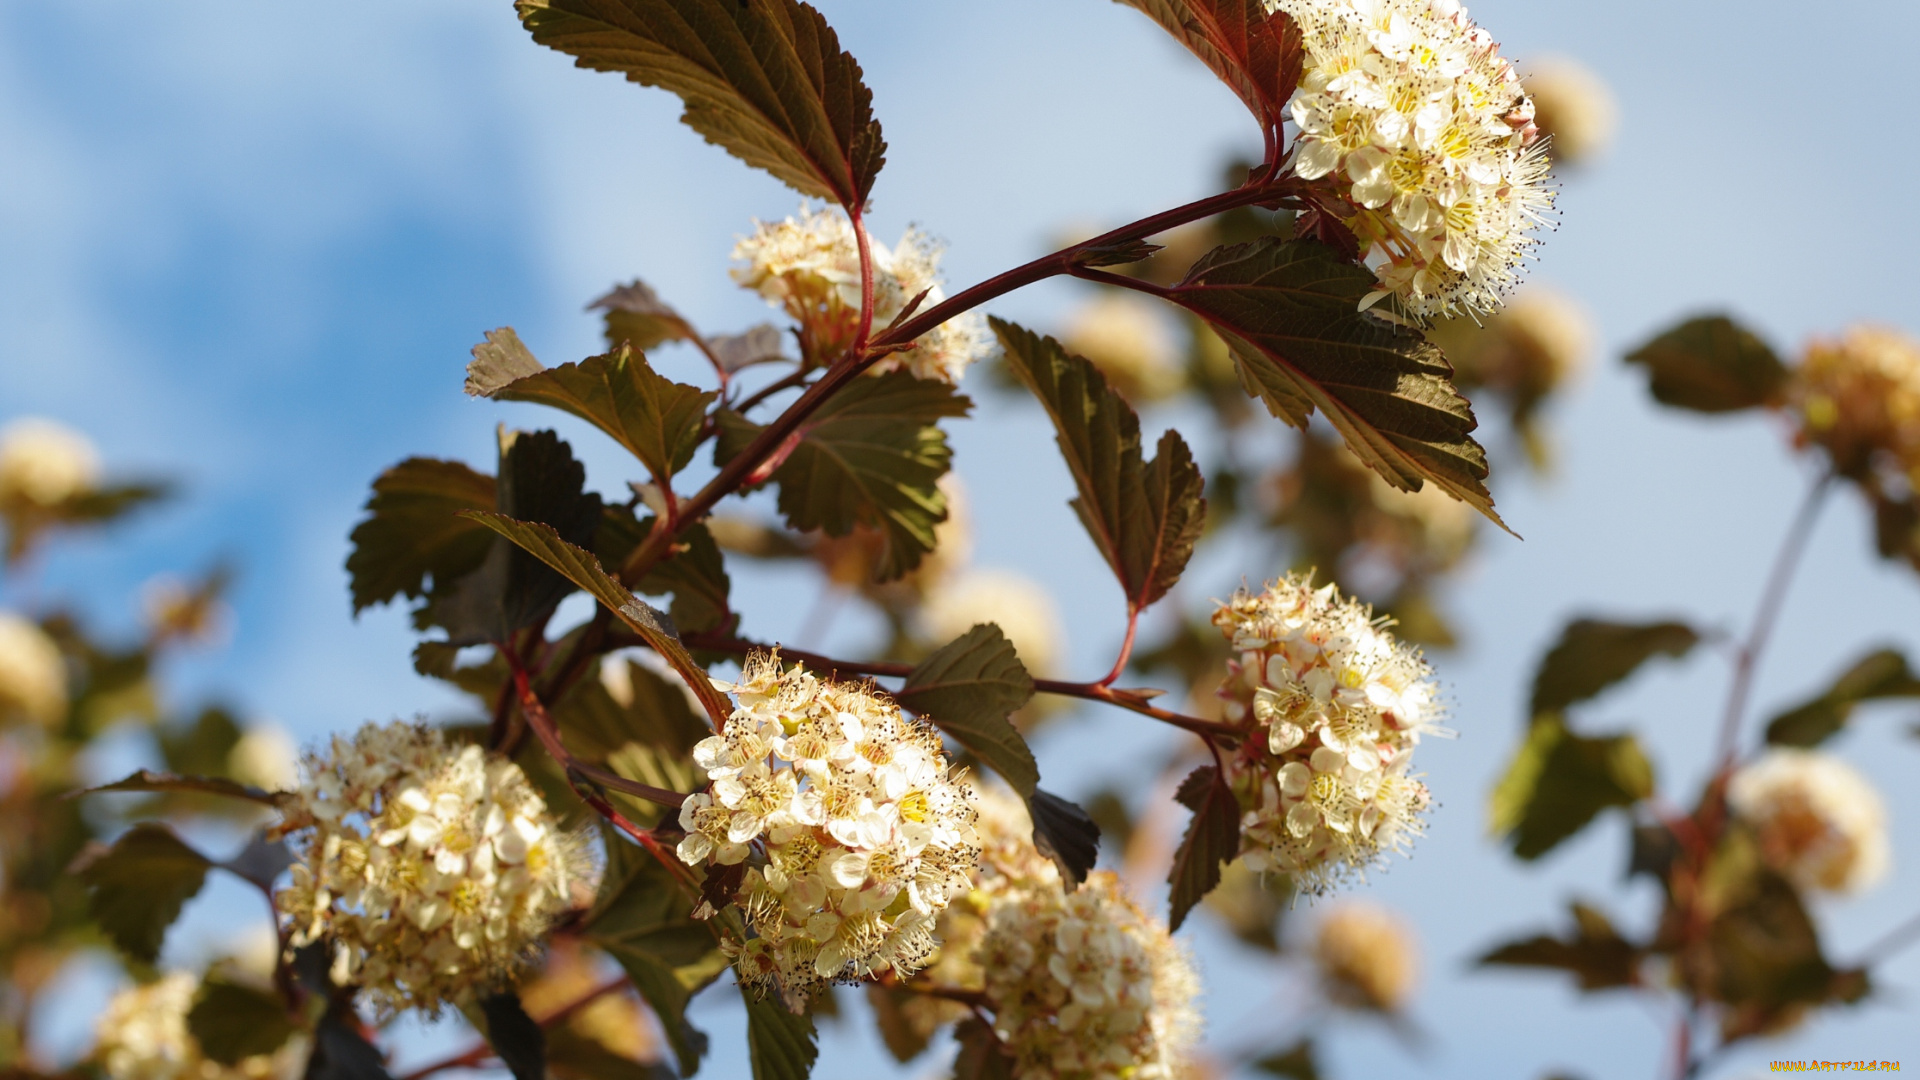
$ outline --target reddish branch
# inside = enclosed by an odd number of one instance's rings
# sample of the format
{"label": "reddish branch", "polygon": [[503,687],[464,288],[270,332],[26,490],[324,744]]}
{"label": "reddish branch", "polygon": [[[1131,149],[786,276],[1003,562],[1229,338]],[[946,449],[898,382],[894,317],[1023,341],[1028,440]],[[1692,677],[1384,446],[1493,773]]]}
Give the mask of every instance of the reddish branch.
{"label": "reddish branch", "polygon": [[[1162,709],[1149,704],[1151,695],[1143,691],[1113,688],[1100,682],[1090,683],[1035,679],[1032,684],[1036,692],[1102,702],[1190,731],[1210,741],[1216,739],[1240,740],[1245,733],[1230,725]],[[778,648],[783,655],[822,670],[848,675],[904,678],[912,673],[914,665],[883,661],[846,661],[783,646],[771,646],[725,635],[696,633],[684,635],[689,646],[742,655],[755,650]]]}

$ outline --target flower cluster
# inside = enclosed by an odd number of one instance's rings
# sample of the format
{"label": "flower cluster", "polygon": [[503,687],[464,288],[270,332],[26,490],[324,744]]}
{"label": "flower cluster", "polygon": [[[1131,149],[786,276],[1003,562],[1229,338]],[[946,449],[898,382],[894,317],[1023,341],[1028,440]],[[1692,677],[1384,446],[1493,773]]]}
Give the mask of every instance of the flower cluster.
{"label": "flower cluster", "polygon": [[1845,763],[1825,753],[1778,747],[1735,773],[1728,786],[1728,801],[1737,816],[1752,829],[1766,861],[1802,887],[1850,893],[1873,883],[1886,872],[1889,856],[1884,805],[1868,781]]}
{"label": "flower cluster", "polygon": [[108,1080],[296,1080],[306,1067],[306,1037],[295,1034],[275,1053],[249,1056],[228,1067],[206,1057],[187,1027],[187,1017],[199,987],[199,979],[186,972],[173,972],[153,982],[126,988],[110,1000],[98,1023],[95,1058]]}
{"label": "flower cluster", "polygon": [[1420,815],[1430,803],[1426,786],[1409,773],[1412,753],[1424,732],[1440,732],[1436,683],[1418,651],[1396,641],[1366,605],[1341,596],[1333,584],[1316,590],[1306,576],[1292,575],[1255,594],[1242,589],[1212,617],[1234,651],[1220,692],[1228,721],[1248,727],[1248,737],[1227,763],[1227,775],[1243,810],[1241,854],[1253,870],[1288,872],[1303,891],[1322,892],[1349,873],[1377,862],[1387,850],[1402,850],[1424,829]]}
{"label": "flower cluster", "polygon": [[1349,1006],[1381,1012],[1395,1012],[1406,1002],[1417,980],[1417,950],[1413,934],[1403,921],[1387,910],[1370,904],[1344,903],[1329,911],[1320,921],[1313,951],[1314,958],[1333,999]]}
{"label": "flower cluster", "polygon": [[56,725],[66,714],[68,701],[67,672],[64,657],[56,644],[37,624],[9,613],[0,612],[0,723],[18,714],[42,726]]}
{"label": "flower cluster", "polygon": [[1471,21],[1456,0],[1269,0],[1273,8],[1292,17],[1302,32],[1306,54],[1301,83],[1290,105],[1298,131],[1293,171],[1306,181],[1330,177],[1347,211],[1344,221],[1362,243],[1382,285],[1378,296],[1395,293],[1415,316],[1492,311],[1517,280],[1518,267],[1537,240],[1529,231],[1547,221],[1554,198],[1547,181],[1550,163],[1533,122],[1533,106],[1494,40]]}
{"label": "flower cluster", "polygon": [[1115,389],[1131,402],[1142,403],[1164,399],[1180,391],[1186,380],[1180,352],[1160,313],[1150,301],[1131,293],[1110,293],[1096,298],[1074,314],[1062,339],[1067,348],[1092,362]]}
{"label": "flower cluster", "polygon": [[1864,478],[1880,458],[1901,474],[1908,489],[1920,489],[1920,342],[1892,329],[1856,327],[1834,341],[1815,341],[1808,349],[1789,391],[1802,425],[1802,439],[1825,447],[1842,474]]}
{"label": "flower cluster", "polygon": [[[810,364],[835,361],[855,341],[862,304],[862,284],[857,239],[849,219],[834,209],[815,210],[803,206],[796,216],[777,223],[756,223],[755,234],[738,240],[732,258],[744,264],[731,272],[735,280],[784,310],[799,324],[803,355]],[[917,229],[909,228],[895,247],[869,242],[874,272],[874,304],[871,325],[875,333],[890,324],[910,302],[925,294],[915,312],[922,312],[945,298],[938,278],[939,246]],[[905,368],[920,379],[936,379],[957,384],[968,367],[992,349],[983,316],[968,311],[916,338],[911,349],[889,355],[869,369],[873,374]]]}
{"label": "flower cluster", "polygon": [[93,490],[101,470],[97,454],[87,438],[51,421],[29,418],[12,422],[0,435],[0,508],[25,504],[41,508],[52,507]]}
{"label": "flower cluster", "polygon": [[295,947],[329,939],[335,950],[332,973],[336,983],[360,985],[383,1015],[411,1007],[433,1014],[511,979],[555,917],[573,902],[573,890],[591,871],[582,837],[557,830],[541,798],[517,765],[474,746],[451,747],[441,732],[416,724],[366,725],[351,738],[334,737],[330,755],[310,754],[287,816],[299,856],[290,885],[277,896]]}
{"label": "flower cluster", "polygon": [[1007,807],[986,815],[988,840],[973,904],[983,913],[981,938],[971,960],[993,1014],[996,1033],[1015,1061],[1014,1074],[1022,1080],[1062,1077],[1072,1080],[1171,1080],[1198,1033],[1198,980],[1189,955],[1170,936],[1164,924],[1138,908],[1112,872],[1094,872],[1077,890],[1066,892],[1054,867],[1035,850],[1018,803],[1003,795]]}
{"label": "flower cluster", "polygon": [[824,982],[856,980],[890,971],[903,978],[922,968],[933,949],[935,917],[966,886],[977,859],[971,787],[950,769],[938,733],[868,686],[821,680],[798,666],[782,671],[777,653],[750,656],[737,683],[714,684],[737,697],[725,734],[698,743],[693,754],[711,781],[711,790],[690,796],[681,807],[679,858],[690,865],[748,865],[735,898],[755,936],[736,949],[735,967],[743,983],[777,991],[797,1013]]}

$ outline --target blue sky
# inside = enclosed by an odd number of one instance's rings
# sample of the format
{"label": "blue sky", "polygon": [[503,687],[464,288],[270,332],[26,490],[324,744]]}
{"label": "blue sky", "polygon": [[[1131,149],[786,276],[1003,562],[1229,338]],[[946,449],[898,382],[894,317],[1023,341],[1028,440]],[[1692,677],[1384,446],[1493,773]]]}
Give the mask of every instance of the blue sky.
{"label": "blue sky", "polygon": [[[550,364],[594,352],[596,325],[580,308],[614,281],[642,275],[704,328],[739,329],[766,313],[724,276],[733,235],[798,201],[677,125],[674,99],[583,71],[524,40],[505,0],[261,5],[234,0],[67,0],[0,7],[0,413],[50,415],[89,432],[125,471],[179,475],[189,497],[111,537],[83,542],[43,566],[35,592],[85,601],[110,623],[131,624],[123,599],[148,574],[232,553],[243,565],[233,645],[180,665],[185,696],[218,687],[307,738],[374,718],[448,709],[452,699],[411,675],[404,618],[388,610],[350,619],[340,562],[369,479],[413,453],[487,460],[492,424],[552,421],[460,396],[465,350],[489,328],[511,324]],[[1364,1025],[1329,1032],[1335,1076],[1535,1077],[1556,1066],[1595,1078],[1651,1075],[1666,1038],[1665,1018],[1626,998],[1580,1003],[1558,980],[1471,972],[1466,959],[1507,935],[1548,924],[1576,891],[1644,920],[1652,896],[1619,885],[1621,824],[1611,820],[1536,867],[1518,868],[1485,836],[1484,794],[1518,738],[1525,681],[1552,633],[1571,613],[1688,614],[1710,625],[1741,626],[1806,474],[1767,419],[1704,420],[1657,409],[1617,356],[1656,329],[1697,310],[1735,310],[1783,349],[1864,318],[1920,331],[1913,307],[1920,218],[1904,210],[1904,179],[1920,173],[1912,116],[1920,75],[1905,49],[1920,31],[1920,9],[1905,3],[1566,2],[1482,0],[1472,9],[1516,57],[1571,53],[1603,74],[1621,100],[1623,131],[1609,159],[1565,182],[1561,230],[1545,246],[1538,274],[1591,307],[1605,339],[1595,368],[1555,417],[1565,461],[1551,483],[1508,470],[1492,486],[1520,541],[1490,536],[1453,596],[1469,645],[1437,659],[1462,737],[1421,751],[1442,806],[1417,854],[1366,890],[1416,920],[1427,946],[1425,990],[1415,1009],[1429,1045],[1411,1054]],[[1226,155],[1246,149],[1250,129],[1234,99],[1136,13],[1099,0],[988,0],[942,5],[820,0],[870,81],[891,149],[874,200],[883,238],[914,221],[950,241],[949,280],[961,285],[1033,256],[1064,226],[1129,219],[1206,193]],[[1071,521],[1065,470],[1030,466],[1052,452],[1039,412],[977,387],[981,409],[954,434],[960,468],[979,504],[977,560],[1047,580],[1066,612],[1074,670],[1105,670],[1118,595]],[[1916,576],[1873,560],[1863,508],[1843,495],[1824,518],[1758,687],[1761,712],[1801,698],[1871,644],[1920,650]],[[1819,910],[1834,954],[1850,959],[1920,897],[1920,803],[1911,792],[1920,749],[1892,710],[1873,714],[1837,746],[1886,793],[1895,823],[1895,871],[1877,891]],[[1670,790],[1689,791],[1704,767],[1725,666],[1705,656],[1654,671],[1592,714],[1646,732]],[[1777,1057],[1897,1057],[1911,1048],[1918,950],[1884,970],[1885,997],[1732,1059],[1725,1076]],[[1104,713],[1065,724],[1037,747],[1052,785],[1085,790],[1103,770],[1138,776],[1166,737]],[[1284,1018],[1264,1012],[1278,974],[1227,957],[1201,928],[1215,1035],[1229,1045]],[[795,630],[812,593],[743,573],[752,629],[769,638]],[[1076,293],[1062,285],[1006,297],[994,312],[1049,327]],[[1191,595],[1217,595],[1277,568],[1230,563],[1229,553],[1193,570]],[[626,478],[613,445],[564,422],[605,491]],[[877,1075],[871,1044],[833,1035],[832,1048]],[[716,1076],[737,1069],[718,1009]]]}

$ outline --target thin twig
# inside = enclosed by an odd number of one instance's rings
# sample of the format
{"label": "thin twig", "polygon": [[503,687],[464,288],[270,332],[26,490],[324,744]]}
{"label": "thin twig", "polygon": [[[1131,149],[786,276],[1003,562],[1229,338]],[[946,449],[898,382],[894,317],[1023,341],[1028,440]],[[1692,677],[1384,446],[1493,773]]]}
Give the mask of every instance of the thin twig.
{"label": "thin twig", "polygon": [[1865,967],[1882,961],[1894,953],[1920,940],[1920,914],[1916,914],[1895,927],[1861,952],[1861,966]]}
{"label": "thin twig", "polygon": [[675,792],[632,781],[580,760],[565,747],[556,726],[544,705],[533,692],[525,669],[517,655],[509,649],[502,649],[510,665],[513,682],[518,692],[523,714],[549,755],[571,776],[576,774],[587,778],[598,784],[671,808],[680,808],[686,797],[685,793]]}
{"label": "thin twig", "polygon": [[1737,751],[1738,735],[1760,658],[1776,624],[1793,576],[1806,548],[1826,495],[1833,485],[1836,474],[1826,470],[1815,483],[1803,501],[1784,539],[1765,586],[1753,625],[1736,653],[1735,671],[1719,736],[1716,756],[1719,772],[1724,775],[1734,762]]}
{"label": "thin twig", "polygon": [[801,368],[771,383],[750,395],[744,400],[734,407],[735,411],[743,414],[769,397],[781,391],[803,385],[808,377],[813,373],[811,369]]}
{"label": "thin twig", "polygon": [[1130,659],[1135,643],[1141,611],[1137,605],[1129,602],[1127,626],[1121,647],[1111,671],[1096,684],[1103,687],[1111,686],[1123,673]]}

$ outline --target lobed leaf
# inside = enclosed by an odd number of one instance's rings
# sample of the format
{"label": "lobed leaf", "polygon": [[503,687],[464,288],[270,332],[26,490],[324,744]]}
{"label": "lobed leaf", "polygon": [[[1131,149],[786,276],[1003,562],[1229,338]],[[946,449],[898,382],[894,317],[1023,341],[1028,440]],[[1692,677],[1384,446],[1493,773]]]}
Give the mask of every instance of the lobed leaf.
{"label": "lobed leaf", "polygon": [[693,994],[713,982],[728,965],[709,928],[691,917],[689,899],[674,878],[645,852],[603,828],[609,858],[594,904],[583,921],[587,937],[619,963],[658,1018],[684,1077],[693,1075],[707,1049],[708,1039],[686,1019],[685,1012]]}
{"label": "lobed leaf", "polygon": [[1026,802],[1033,825],[1033,839],[1037,849],[1056,865],[1070,890],[1083,883],[1097,860],[1100,835],[1099,827],[1082,807],[1042,789],[1035,788]]}
{"label": "lobed leaf", "polygon": [[911,992],[871,982],[866,984],[866,993],[875,1024],[885,1046],[896,1061],[903,1064],[911,1062],[926,1050],[931,1040],[931,1033],[923,1031],[909,1016],[905,1006],[920,996]]}
{"label": "lobed leaf", "polygon": [[365,508],[368,515],[353,530],[350,539],[353,549],[346,562],[354,613],[403,595],[416,599],[426,596],[428,580],[438,587],[475,570],[487,555],[492,539],[472,523],[456,516],[460,510],[495,508],[495,481],[461,463],[428,458],[411,458],[385,471],[375,481]]}
{"label": "lobed leaf", "polygon": [[1276,140],[1288,115],[1287,105],[1302,75],[1303,50],[1300,32],[1289,15],[1269,11],[1268,0],[1117,0],[1146,14],[1203,62],[1240,97],[1267,133]]}
{"label": "lobed leaf", "polygon": [[829,198],[854,211],[863,209],[886,148],[858,62],[841,50],[835,33],[816,9],[798,0],[519,0],[516,11],[536,42],[574,56],[579,67],[621,73],[631,81],[672,91],[686,104],[682,120],[708,140],[808,196]]}
{"label": "lobed leaf", "polygon": [[[566,578],[508,542],[495,538],[479,567],[442,589],[437,583],[429,603],[414,615],[417,628],[438,625],[447,631],[447,644],[461,646],[503,641],[519,629],[545,620],[573,588]],[[502,427],[498,432],[499,478],[496,484],[496,509],[507,517],[545,524],[570,543],[589,544],[604,516],[599,495],[584,491],[585,468],[573,457],[570,446],[551,431],[521,432]],[[480,511],[471,509],[459,511],[463,517]]]}
{"label": "lobed leaf", "polygon": [[690,325],[675,309],[661,300],[652,288],[643,281],[637,280],[615,288],[588,305],[588,310],[604,311],[605,339],[609,351],[616,351],[624,343],[637,350],[649,350],[668,341],[691,339],[696,336]]}
{"label": "lobed leaf", "polygon": [[183,842],[165,825],[149,822],[135,825],[109,847],[92,847],[78,859],[72,873],[90,889],[88,912],[112,942],[129,956],[145,964],[156,963],[164,937],[186,902],[198,893],[213,862]]}
{"label": "lobed leaf", "polygon": [[1040,775],[1032,752],[1009,718],[1033,697],[1033,682],[1010,643],[996,624],[975,625],[966,634],[941,647],[914,668],[895,697],[899,704],[933,723],[1002,776],[1023,799],[1031,797]]}
{"label": "lobed leaf", "polygon": [[1568,730],[1559,715],[1537,716],[1525,743],[1493,790],[1490,808],[1493,832],[1510,837],[1517,857],[1531,862],[1587,826],[1604,809],[1629,806],[1650,795],[1653,789],[1652,766],[1635,738],[1629,734],[1601,737],[1578,736]]}
{"label": "lobed leaf", "polygon": [[1904,656],[1895,649],[1880,649],[1864,657],[1839,676],[1828,690],[1816,697],[1775,717],[1767,726],[1766,739],[1769,744],[1803,747],[1814,747],[1842,730],[1858,703],[1875,700],[1920,697],[1920,681],[1910,669]]}
{"label": "lobed leaf", "polygon": [[700,438],[707,408],[719,394],[672,381],[656,373],[643,355],[624,342],[606,354],[529,373],[496,385],[469,377],[468,392],[495,399],[545,404],[584,419],[615,439],[645,465],[657,482],[666,483],[691,460]]}
{"label": "lobed leaf", "polygon": [[1700,639],[1698,632],[1680,622],[1622,623],[1592,619],[1578,619],[1568,624],[1541,663],[1533,682],[1530,715],[1556,713],[1571,705],[1590,699],[1627,678],[1656,655],[1683,658]]}
{"label": "lobed leaf", "polygon": [[763,995],[742,987],[748,1018],[747,1040],[753,1080],[807,1080],[818,1054],[817,1035],[812,1015],[797,1015],[787,1009],[776,995]]}
{"label": "lobed leaf", "polygon": [[1657,401],[1670,406],[1708,413],[1722,413],[1778,403],[1790,375],[1773,350],[1758,336],[1723,315],[1693,318],[1663,333],[1626,356],[1627,362],[1644,366],[1650,375],[1650,390]]}
{"label": "lobed leaf", "polygon": [[[730,582],[722,553],[706,521],[683,526],[668,558],[656,563],[634,589],[638,594],[671,597],[669,612],[677,628],[693,633],[720,628],[731,619]],[[655,517],[636,522],[624,507],[608,507],[602,528],[595,537],[594,552],[604,565],[621,566],[658,523]]]}
{"label": "lobed leaf", "polygon": [[[936,483],[948,471],[951,453],[937,419],[967,415],[972,403],[945,382],[918,379],[904,370],[856,379],[828,400],[798,432],[790,454],[770,478],[779,485],[778,507],[791,527],[804,532],[819,529],[834,537],[846,536],[860,523],[880,531],[885,541],[876,572],[879,581],[892,580],[914,568],[936,546],[935,527],[947,516],[947,504]],[[719,413],[722,431],[715,455],[722,465],[744,449],[761,427],[731,411]]]}
{"label": "lobed leaf", "polygon": [[509,989],[482,997],[477,1005],[485,1023],[485,1038],[496,1055],[508,1068],[515,1080],[546,1080],[546,1039],[542,1027],[528,1015],[518,995]]}
{"label": "lobed leaf", "polygon": [[1066,352],[1058,342],[997,318],[990,322],[1002,345],[1009,366],[1042,403],[1056,426],[1056,440],[1080,494],[1070,503],[1121,584],[1131,609],[1140,610],[1162,597],[1178,580],[1205,526],[1204,480],[1183,439],[1172,429],[1162,435],[1154,460],[1143,460],[1138,417],[1089,360]]}
{"label": "lobed leaf", "polygon": [[1378,286],[1372,273],[1319,242],[1269,237],[1246,244],[1217,248],[1193,265],[1185,278],[1163,295],[1205,320],[1230,348],[1245,391],[1263,401],[1273,415],[1303,429],[1315,408],[1322,411],[1358,457],[1397,488],[1415,492],[1428,480],[1503,526],[1484,483],[1488,470],[1485,452],[1469,435],[1477,425],[1468,402],[1456,391],[1446,357],[1417,331],[1357,309],[1361,300]]}
{"label": "lobed leaf", "polygon": [[1221,866],[1239,856],[1241,812],[1237,800],[1215,765],[1197,767],[1182,783],[1175,797],[1194,813],[1175,856],[1169,878],[1171,886],[1169,930],[1178,930],[1190,910],[1220,882]]}
{"label": "lobed leaf", "polygon": [[1643,954],[1640,949],[1622,937],[1603,913],[1584,903],[1576,902],[1570,905],[1575,923],[1574,935],[1566,938],[1543,935],[1508,942],[1490,951],[1478,960],[1480,965],[1533,967],[1563,970],[1574,975],[1583,991],[1639,985],[1638,967]]}
{"label": "lobed leaf", "polygon": [[271,1054],[280,1049],[297,1028],[280,993],[232,980],[216,972],[204,978],[186,1020],[187,1029],[206,1058],[230,1067],[251,1056]]}
{"label": "lobed leaf", "polygon": [[661,613],[635,598],[626,588],[607,574],[592,554],[564,540],[551,526],[534,522],[519,521],[501,514],[468,510],[468,516],[505,537],[596,598],[680,674],[717,724],[732,711],[730,702],[713,687],[704,668],[700,667],[686,650],[672,624]]}
{"label": "lobed leaf", "polygon": [[679,1074],[670,1066],[662,1062],[642,1063],[613,1050],[596,1038],[578,1031],[572,1024],[561,1024],[546,1031],[548,1068],[560,1080],[671,1080]]}
{"label": "lobed leaf", "polygon": [[239,799],[277,807],[282,800],[282,796],[230,780],[197,776],[184,776],[142,769],[116,782],[82,790],[74,794],[82,795],[106,792],[187,792]]}

